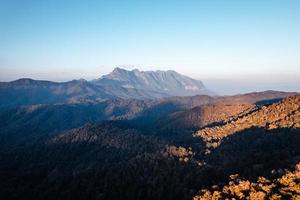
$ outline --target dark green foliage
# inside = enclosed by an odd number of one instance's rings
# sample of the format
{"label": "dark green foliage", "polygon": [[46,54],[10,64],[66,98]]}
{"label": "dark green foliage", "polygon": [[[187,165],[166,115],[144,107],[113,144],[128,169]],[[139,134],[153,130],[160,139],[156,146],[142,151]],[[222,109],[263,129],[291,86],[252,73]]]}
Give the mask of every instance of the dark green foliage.
{"label": "dark green foliage", "polygon": [[[24,148],[17,148],[9,152],[2,152],[0,162],[8,165],[1,165],[1,192],[2,198],[7,199],[19,198],[21,194],[23,199],[116,199],[120,198],[125,199],[172,199],[180,197],[180,199],[189,199],[198,187],[197,181],[202,179],[195,179],[197,176],[197,166],[191,163],[180,162],[175,158],[168,157],[164,152],[166,143],[150,136],[144,136],[136,130],[112,123],[105,123],[95,126],[88,125],[84,127],[65,132],[55,136],[50,136]],[[193,192],[189,191],[194,188]]]}
{"label": "dark green foliage", "polygon": [[[0,199],[124,199],[190,199],[202,188],[207,188],[216,184],[222,186],[227,180],[230,174],[237,173],[249,179],[257,179],[259,175],[272,176],[272,170],[279,171],[286,168],[300,161],[300,133],[298,128],[268,130],[263,127],[245,129],[223,138],[218,146],[207,153],[206,142],[200,137],[196,138],[192,137],[193,132],[183,127],[181,129],[163,128],[169,126],[164,119],[173,113],[186,110],[194,107],[212,103],[214,98],[205,96],[195,97],[175,97],[158,101],[150,100],[111,100],[102,102],[87,104],[34,105],[25,107],[0,109]],[[256,94],[250,96],[251,101],[258,98]]]}

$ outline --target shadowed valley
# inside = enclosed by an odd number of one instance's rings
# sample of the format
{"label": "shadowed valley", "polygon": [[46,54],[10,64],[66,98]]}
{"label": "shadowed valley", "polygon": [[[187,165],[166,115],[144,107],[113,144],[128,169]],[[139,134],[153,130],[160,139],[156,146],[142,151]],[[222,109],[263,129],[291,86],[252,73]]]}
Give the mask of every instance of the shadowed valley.
{"label": "shadowed valley", "polygon": [[[300,96],[296,93],[271,91],[259,92],[230,96],[204,95],[188,96],[189,92],[176,97],[180,84],[173,88],[173,78],[178,76],[172,72],[153,72],[125,71],[117,68],[112,74],[91,82],[81,80],[62,83],[29,80],[25,79],[1,85],[0,94],[8,99],[1,100],[0,119],[0,199],[7,199],[167,199],[224,199],[228,198],[243,199],[286,199],[299,198],[300,126]],[[104,92],[106,87],[124,87],[124,83],[129,89],[140,90],[146,89],[141,93],[159,93],[158,84],[172,91],[160,98],[153,96],[149,98],[127,98]],[[149,89],[139,81],[143,80],[152,81],[154,76],[158,83]],[[171,84],[161,85],[158,77],[165,77]],[[184,77],[185,84],[200,84]]]}

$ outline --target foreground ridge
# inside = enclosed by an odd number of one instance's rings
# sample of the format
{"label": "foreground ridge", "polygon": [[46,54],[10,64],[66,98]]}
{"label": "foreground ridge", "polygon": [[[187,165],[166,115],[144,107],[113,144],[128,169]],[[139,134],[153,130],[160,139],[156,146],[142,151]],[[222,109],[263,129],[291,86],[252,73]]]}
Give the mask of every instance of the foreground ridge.
{"label": "foreground ridge", "polygon": [[220,188],[217,185],[209,190],[204,189],[198,193],[201,193],[197,195],[192,199],[197,200],[215,200],[228,198],[233,199],[242,199],[259,200],[270,199],[274,200],[285,199],[289,199],[298,200],[300,197],[300,187],[299,183],[300,175],[300,162],[295,167],[295,171],[288,171],[278,170],[279,173],[283,174],[279,178],[275,178],[270,180],[264,177],[260,177],[254,182],[240,178],[238,174],[231,175],[228,183],[224,186]]}
{"label": "foreground ridge", "polygon": [[267,129],[286,128],[300,128],[300,94],[295,96],[288,97],[279,103],[275,103],[269,106],[263,106],[255,111],[241,117],[235,118],[223,125],[219,125],[212,127],[205,128],[196,132],[193,137],[199,137],[203,138],[207,142],[213,142],[214,146],[218,146],[222,139],[237,132],[254,127],[263,127]]}

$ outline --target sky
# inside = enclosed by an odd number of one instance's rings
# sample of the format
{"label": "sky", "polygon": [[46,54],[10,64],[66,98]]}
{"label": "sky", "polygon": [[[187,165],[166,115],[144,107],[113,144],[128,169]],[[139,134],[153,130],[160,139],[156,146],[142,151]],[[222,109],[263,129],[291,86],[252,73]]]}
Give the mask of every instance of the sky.
{"label": "sky", "polygon": [[183,74],[202,80],[211,89],[224,94],[271,89],[291,91],[300,91],[300,0],[294,0],[200,0],[104,0],[86,1],[69,0],[0,0],[0,81],[10,81],[23,77],[61,81],[83,78],[90,80],[110,72],[116,66],[128,69],[137,68],[141,70],[166,70],[171,69]]}

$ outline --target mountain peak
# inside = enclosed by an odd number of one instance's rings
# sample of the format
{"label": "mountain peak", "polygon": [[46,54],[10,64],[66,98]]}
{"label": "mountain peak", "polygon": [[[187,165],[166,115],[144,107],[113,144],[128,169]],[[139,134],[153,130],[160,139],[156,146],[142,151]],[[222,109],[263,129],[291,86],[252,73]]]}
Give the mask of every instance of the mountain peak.
{"label": "mountain peak", "polygon": [[119,67],[115,67],[113,71],[110,73],[115,73],[127,71],[127,70],[124,69]]}
{"label": "mountain peak", "polygon": [[28,78],[20,78],[22,79],[18,79],[14,81],[12,81],[12,83],[21,84],[30,84],[34,82],[35,82],[35,80]]}
{"label": "mountain peak", "polygon": [[82,78],[78,79],[75,79],[69,82],[65,82],[68,83],[73,83],[84,84],[88,83],[88,81]]}
{"label": "mountain peak", "polygon": [[159,96],[163,97],[170,96],[186,96],[201,95],[205,94],[208,95],[212,95],[213,93],[206,89],[201,81],[189,77],[181,74],[173,70],[161,71],[163,70],[149,71],[141,71],[138,69],[128,70],[117,67],[111,72],[107,75],[102,76],[101,78],[92,82],[98,85],[106,85],[114,86],[114,88],[119,87],[120,89],[124,88],[129,89],[127,88],[138,90],[143,93],[150,93],[154,92],[160,94]]}

